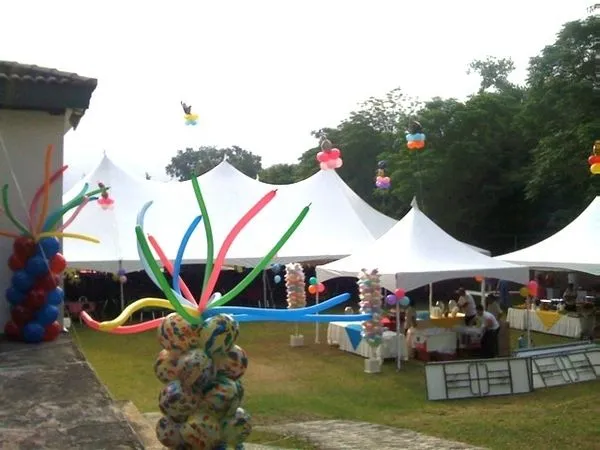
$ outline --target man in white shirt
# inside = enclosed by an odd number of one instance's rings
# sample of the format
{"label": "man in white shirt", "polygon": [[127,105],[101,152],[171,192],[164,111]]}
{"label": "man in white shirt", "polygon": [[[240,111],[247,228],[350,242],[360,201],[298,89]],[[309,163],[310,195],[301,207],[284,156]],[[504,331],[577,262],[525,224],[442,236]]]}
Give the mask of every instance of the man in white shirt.
{"label": "man in white shirt", "polygon": [[493,358],[497,356],[498,352],[498,337],[500,326],[498,321],[492,313],[485,311],[482,305],[477,305],[476,310],[478,315],[481,319],[481,326],[483,330],[481,341],[482,358]]}
{"label": "man in white shirt", "polygon": [[476,304],[474,298],[470,294],[466,293],[465,288],[460,288],[456,291],[459,296],[458,305],[461,310],[465,315],[465,325],[469,326],[473,325],[476,317]]}

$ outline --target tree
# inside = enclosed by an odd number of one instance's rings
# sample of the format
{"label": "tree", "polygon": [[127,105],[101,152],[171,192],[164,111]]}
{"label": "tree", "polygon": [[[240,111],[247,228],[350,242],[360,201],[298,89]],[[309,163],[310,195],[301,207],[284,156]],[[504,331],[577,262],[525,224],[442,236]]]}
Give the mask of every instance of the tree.
{"label": "tree", "polygon": [[166,168],[166,173],[173,178],[183,181],[190,179],[194,174],[199,175],[207,172],[215,167],[225,159],[238,170],[252,178],[256,178],[262,168],[261,157],[239,147],[235,146],[220,149],[213,146],[204,146],[196,150],[188,147],[185,151],[178,150],[176,156],[172,157],[170,163]]}
{"label": "tree", "polygon": [[509,88],[514,86],[508,80],[508,76],[514,71],[515,67],[514,63],[511,58],[500,58],[488,56],[485,60],[475,60],[471,62],[467,71],[468,74],[474,73],[478,74],[481,78],[480,88],[479,92],[482,93],[486,91],[490,88],[494,88],[497,90],[501,90]]}
{"label": "tree", "polygon": [[291,184],[297,181],[297,175],[298,169],[296,164],[277,164],[262,170],[259,175],[260,181],[267,183],[279,185],[287,184]]}

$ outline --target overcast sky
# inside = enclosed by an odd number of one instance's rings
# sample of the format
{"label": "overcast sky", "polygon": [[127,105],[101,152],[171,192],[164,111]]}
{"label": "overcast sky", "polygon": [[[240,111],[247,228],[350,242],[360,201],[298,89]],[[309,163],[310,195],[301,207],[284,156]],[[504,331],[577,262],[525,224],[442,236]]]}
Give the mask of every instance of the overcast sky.
{"label": "overcast sky", "polygon": [[[323,126],[335,126],[362,101],[400,86],[407,95],[424,100],[435,96],[464,98],[478,88],[478,78],[465,74],[469,61],[489,55],[512,58],[518,66],[512,81],[524,81],[528,59],[554,40],[563,23],[584,17],[593,0],[505,0],[501,2],[485,0],[236,0],[199,0],[160,2],[130,0],[93,2],[60,0],[48,1],[33,0],[4,2],[0,30],[0,58],[76,72],[99,80],[90,108],[77,131],[67,134],[65,158],[71,167],[71,180],[94,168],[105,151],[117,163],[142,176],[146,170],[156,178],[166,179],[164,168],[179,147],[206,145],[226,146],[236,144],[262,156],[263,166],[295,161],[301,153],[315,143],[309,132]],[[197,127],[185,127],[179,100],[189,102],[200,116]]]}

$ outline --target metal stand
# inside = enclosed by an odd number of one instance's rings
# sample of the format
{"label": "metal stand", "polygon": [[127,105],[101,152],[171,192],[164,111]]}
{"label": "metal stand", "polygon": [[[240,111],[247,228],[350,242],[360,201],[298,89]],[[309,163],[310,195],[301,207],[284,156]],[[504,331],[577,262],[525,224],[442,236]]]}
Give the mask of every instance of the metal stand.
{"label": "metal stand", "polygon": [[[320,344],[320,326],[319,322],[316,322],[315,327],[315,344]],[[319,295],[318,290],[317,293],[315,295],[315,300],[317,306],[319,303]],[[318,314],[318,313],[319,312],[315,313]]]}
{"label": "metal stand", "polygon": [[401,357],[402,353],[401,344],[402,339],[401,338],[402,334],[401,333],[400,312],[398,303],[396,306],[396,334],[397,348],[396,363],[397,367],[397,371],[400,371],[401,367]]}

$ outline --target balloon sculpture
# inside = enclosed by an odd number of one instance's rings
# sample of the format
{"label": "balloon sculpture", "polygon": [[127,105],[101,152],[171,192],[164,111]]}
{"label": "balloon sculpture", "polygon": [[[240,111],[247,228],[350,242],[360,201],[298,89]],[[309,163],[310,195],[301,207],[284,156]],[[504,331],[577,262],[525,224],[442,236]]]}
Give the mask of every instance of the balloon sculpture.
{"label": "balloon sculpture", "polygon": [[[8,184],[3,185],[2,200],[4,212],[9,221],[18,229],[18,233],[1,231],[0,235],[14,239],[12,255],[8,258],[8,265],[13,274],[10,285],[5,294],[11,310],[11,319],[5,324],[4,333],[10,339],[34,343],[56,340],[62,330],[58,320],[60,308],[64,298],[64,293],[60,286],[62,274],[68,265],[60,250],[60,238],[72,238],[85,240],[97,243],[96,239],[88,236],[64,232],[90,200],[96,200],[100,190],[89,192],[86,183],[78,196],[57,210],[48,212],[51,185],[60,179],[67,167],[65,166],[51,174],[53,146],[48,146],[45,157],[45,179],[34,195],[29,208],[29,219],[27,227],[14,217],[8,201]],[[75,208],[75,210],[67,221],[59,225],[64,215]],[[37,209],[41,199],[42,205],[39,215]]]}
{"label": "balloon sculpture", "polygon": [[382,344],[383,328],[381,324],[382,314],[382,299],[380,281],[380,275],[376,269],[368,272],[363,268],[358,275],[358,282],[360,303],[359,304],[361,313],[371,315],[371,317],[362,323],[362,336],[370,346],[376,348]]}
{"label": "balloon sculpture", "polygon": [[425,146],[425,136],[423,128],[421,124],[416,121],[412,121],[409,126],[407,134],[406,133],[407,147],[410,150],[422,150]]}
{"label": "balloon sculpture", "polygon": [[285,282],[286,282],[288,309],[294,309],[306,307],[305,279],[305,275],[301,264],[297,263],[286,264]]}
{"label": "balloon sculpture", "polygon": [[198,114],[192,113],[192,106],[187,104],[182,101],[181,104],[182,108],[184,112],[185,125],[189,125],[193,126],[197,125]]}
{"label": "balloon sculpture", "polygon": [[114,204],[114,200],[109,195],[108,190],[103,182],[98,182],[98,186],[100,193],[100,197],[97,201],[97,203],[101,208],[105,210],[112,209]]}
{"label": "balloon sculpture", "polygon": [[[318,315],[320,311],[329,309],[349,299],[350,294],[342,294],[318,305],[290,310],[222,306],[238,296],[264,269],[301,223],[309,211],[309,206],[304,207],[294,222],[260,263],[231,291],[222,295],[213,292],[228,251],[238,234],[275,196],[277,191],[270,191],[247,212],[227,235],[215,261],[213,236],[207,209],[196,177],[191,179],[202,216],[194,218],[183,238],[175,262],[171,263],[154,237],[145,235],[143,223],[145,214],[151,203],[146,204],[138,215],[136,230],[139,257],[148,276],[163,292],[167,299],[145,298],[131,304],[113,321],[97,322],[85,311],[80,316],[88,326],[96,330],[117,334],[130,334],[158,328],[158,339],[162,347],[154,366],[156,375],[165,384],[159,396],[159,407],[164,416],[157,422],[156,433],[161,443],[168,448],[213,449],[225,449],[229,445],[243,450],[243,443],[251,431],[250,416],[241,407],[244,392],[241,379],[248,365],[248,359],[243,349],[236,345],[240,322],[266,321],[293,322],[317,322],[367,320],[371,315]],[[207,244],[206,266],[202,292],[197,302],[179,275],[184,252],[188,241],[201,220],[204,225]],[[164,308],[177,311],[166,317],[131,325],[123,325],[134,312],[145,307]],[[171,274],[173,282],[170,286],[150,249],[151,244],[165,269]]]}
{"label": "balloon sculpture", "polygon": [[593,146],[592,155],[588,158],[588,162],[590,166],[590,172],[594,175],[600,174],[600,140],[595,141]]}
{"label": "balloon sculpture", "polygon": [[333,146],[330,140],[328,140],[325,134],[321,134],[320,143],[321,151],[317,154],[316,158],[319,163],[321,170],[325,170],[336,169],[342,167],[343,163],[341,156],[341,151]]}
{"label": "balloon sculpture", "polygon": [[375,185],[377,189],[383,190],[387,190],[391,187],[391,182],[390,177],[385,175],[385,170],[387,165],[386,161],[379,161],[378,166]]}

